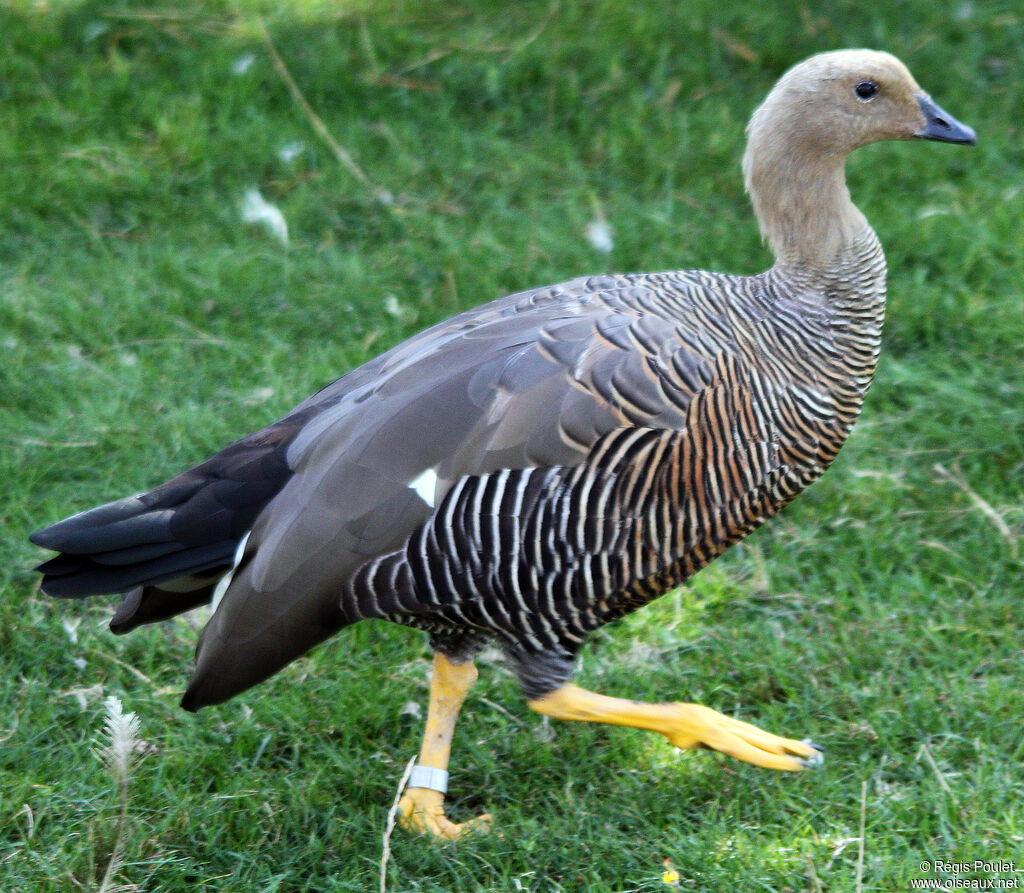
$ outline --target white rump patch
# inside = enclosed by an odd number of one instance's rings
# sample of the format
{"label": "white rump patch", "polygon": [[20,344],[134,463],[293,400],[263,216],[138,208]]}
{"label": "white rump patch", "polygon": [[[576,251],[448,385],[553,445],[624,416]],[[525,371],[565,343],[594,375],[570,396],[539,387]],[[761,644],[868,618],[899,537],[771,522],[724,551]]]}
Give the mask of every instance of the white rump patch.
{"label": "white rump patch", "polygon": [[436,493],[438,477],[434,469],[428,468],[408,484],[408,487],[416,492],[419,497],[431,508],[435,507],[436,501]]}
{"label": "white rump patch", "polygon": [[213,594],[211,605],[211,615],[215,613],[227,589],[232,581],[234,572],[238,566],[244,553],[251,530],[246,532],[238,544],[234,557],[232,568],[218,581]]}

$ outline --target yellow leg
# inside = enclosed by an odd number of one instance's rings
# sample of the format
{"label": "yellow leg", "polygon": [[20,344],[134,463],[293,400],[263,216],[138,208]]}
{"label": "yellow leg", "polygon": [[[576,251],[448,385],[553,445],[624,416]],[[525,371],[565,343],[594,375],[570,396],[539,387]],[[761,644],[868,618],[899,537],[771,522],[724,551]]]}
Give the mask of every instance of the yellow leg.
{"label": "yellow leg", "polygon": [[[473,662],[457,665],[452,663],[440,653],[435,653],[425,732],[418,765],[447,771],[456,719],[468,693],[478,674]],[[452,840],[467,832],[488,830],[492,818],[485,814],[463,824],[451,823],[444,814],[444,793],[421,787],[408,787],[399,802],[404,827],[423,833],[430,833],[440,838]]]}
{"label": "yellow leg", "polygon": [[685,703],[647,703],[610,697],[588,691],[571,684],[566,684],[556,690],[528,704],[534,711],[559,719],[603,723],[651,730],[663,735],[675,746],[686,749],[704,746],[765,768],[796,771],[822,762],[821,752],[810,743],[776,736],[748,723],[733,719],[701,705]]}

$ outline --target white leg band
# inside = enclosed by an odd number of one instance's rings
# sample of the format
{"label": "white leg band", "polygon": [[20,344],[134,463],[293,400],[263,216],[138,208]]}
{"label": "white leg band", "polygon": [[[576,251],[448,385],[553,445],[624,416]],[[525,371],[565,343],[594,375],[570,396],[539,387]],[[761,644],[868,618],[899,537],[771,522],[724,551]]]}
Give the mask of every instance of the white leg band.
{"label": "white leg band", "polygon": [[407,787],[417,787],[435,791],[443,794],[447,792],[449,774],[447,770],[416,764],[412,770],[407,783]]}

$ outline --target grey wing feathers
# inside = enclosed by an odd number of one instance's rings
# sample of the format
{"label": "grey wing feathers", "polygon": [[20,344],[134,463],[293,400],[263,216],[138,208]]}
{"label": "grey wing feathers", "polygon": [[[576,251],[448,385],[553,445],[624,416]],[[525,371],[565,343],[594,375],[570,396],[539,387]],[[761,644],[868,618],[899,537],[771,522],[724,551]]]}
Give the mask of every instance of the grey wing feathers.
{"label": "grey wing feathers", "polygon": [[[89,579],[88,591],[131,591],[114,622],[122,630],[210,599],[215,581],[231,567],[235,544],[252,527],[228,585],[200,640],[196,674],[184,701],[192,707],[221,700],[267,676],[354,618],[342,614],[338,597],[347,578],[367,559],[398,549],[461,478],[509,469],[577,466],[600,437],[623,425],[678,429],[695,390],[710,377],[711,345],[681,341],[678,317],[656,312],[665,284],[656,277],[617,276],[578,280],[505,298],[436,325],[322,389],[277,423],[149,494],[99,510],[106,532],[87,533],[86,515],[66,522],[102,548],[84,559],[101,567],[93,574],[65,573],[68,554],[54,559],[46,586],[56,592],[62,579]],[[88,550],[60,539],[58,525],[36,536],[37,543],[70,552]],[[685,308],[700,285],[675,277],[672,299]],[[202,483],[175,503],[173,488],[192,484],[197,471]],[[273,468],[261,470],[263,442],[269,436]],[[122,559],[135,560],[131,574],[104,566]],[[133,519],[122,529],[114,516],[126,506]],[[416,489],[410,485],[426,472],[429,484]]]}
{"label": "grey wing feathers", "polygon": [[[459,479],[506,469],[577,466],[601,435],[641,418],[639,407],[655,407],[646,418],[650,424],[679,426],[685,401],[677,383],[666,385],[635,352],[633,340],[616,342],[597,334],[598,324],[609,330],[636,322],[643,314],[618,300],[618,290],[635,285],[628,276],[579,281],[549,289],[510,297],[425,331],[319,393],[320,407],[288,447],[288,463],[294,473],[254,523],[241,565],[205,630],[198,650],[196,673],[185,700],[190,707],[221,700],[268,674],[357,617],[340,610],[340,595],[348,578],[368,559],[399,549]],[[645,333],[649,349],[667,355],[680,347],[673,323],[664,320],[658,332]],[[427,497],[409,485],[427,472],[434,492]],[[616,390],[628,388],[637,406],[626,409],[616,397]],[[666,387],[676,388],[679,398],[672,406],[664,401]],[[259,666],[247,656],[259,653]]]}
{"label": "grey wing feathers", "polygon": [[[302,569],[311,554],[338,565],[336,573],[322,564],[316,570],[338,582],[353,569],[351,562],[390,550],[424,520],[451,485],[464,476],[512,468],[577,465],[600,436],[624,424],[678,429],[689,398],[685,382],[659,372],[681,348],[674,324],[665,319],[660,325],[617,301],[617,290],[635,281],[618,276],[510,298],[427,331],[374,362],[375,377],[357,382],[311,420],[288,447],[288,461],[295,474],[258,520],[248,550],[255,553],[252,573],[259,586],[277,590]],[[427,470],[437,476],[435,498],[425,503],[408,485]],[[641,330],[644,350],[636,350],[636,339],[623,333],[632,325]],[[701,379],[704,360],[690,360],[691,379]],[[619,329],[617,341],[599,334]]]}

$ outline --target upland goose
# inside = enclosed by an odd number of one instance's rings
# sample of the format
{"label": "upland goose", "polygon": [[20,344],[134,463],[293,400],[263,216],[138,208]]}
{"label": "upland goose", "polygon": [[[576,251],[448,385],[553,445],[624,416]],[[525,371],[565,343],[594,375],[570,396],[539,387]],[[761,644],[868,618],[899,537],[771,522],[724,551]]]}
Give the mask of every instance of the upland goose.
{"label": "upland goose", "polygon": [[126,592],[110,624],[116,634],[211,602],[213,611],[198,641],[195,670],[181,703],[188,711],[223,701],[259,682],[345,626],[377,617],[427,631],[435,653],[425,739],[401,806],[408,826],[451,839],[467,828],[445,818],[443,805],[453,724],[476,674],[473,656],[490,639],[506,653],[532,709],[552,717],[637,727],[658,732],[679,748],[710,747],[759,766],[796,771],[819,757],[810,742],[782,738],[693,703],[647,704],[590,693],[570,683],[575,656],[588,633],[676,587],[774,514],[827,469],[852,428],[875,370],[883,318],[886,268],[880,242],[847,193],[843,165],[850,150],[883,139],[922,139],[974,144],[975,133],[939,108],[895,57],[876,51],[848,50],[815,55],[787,72],[752,116],[742,170],[757,218],[776,260],[769,271],[751,276],[696,271],[591,277],[504,297],[434,326],[335,381],[282,418],[151,491],[80,513],[32,535],[33,543],[63,553],[40,565],[46,593],[66,597]]}

